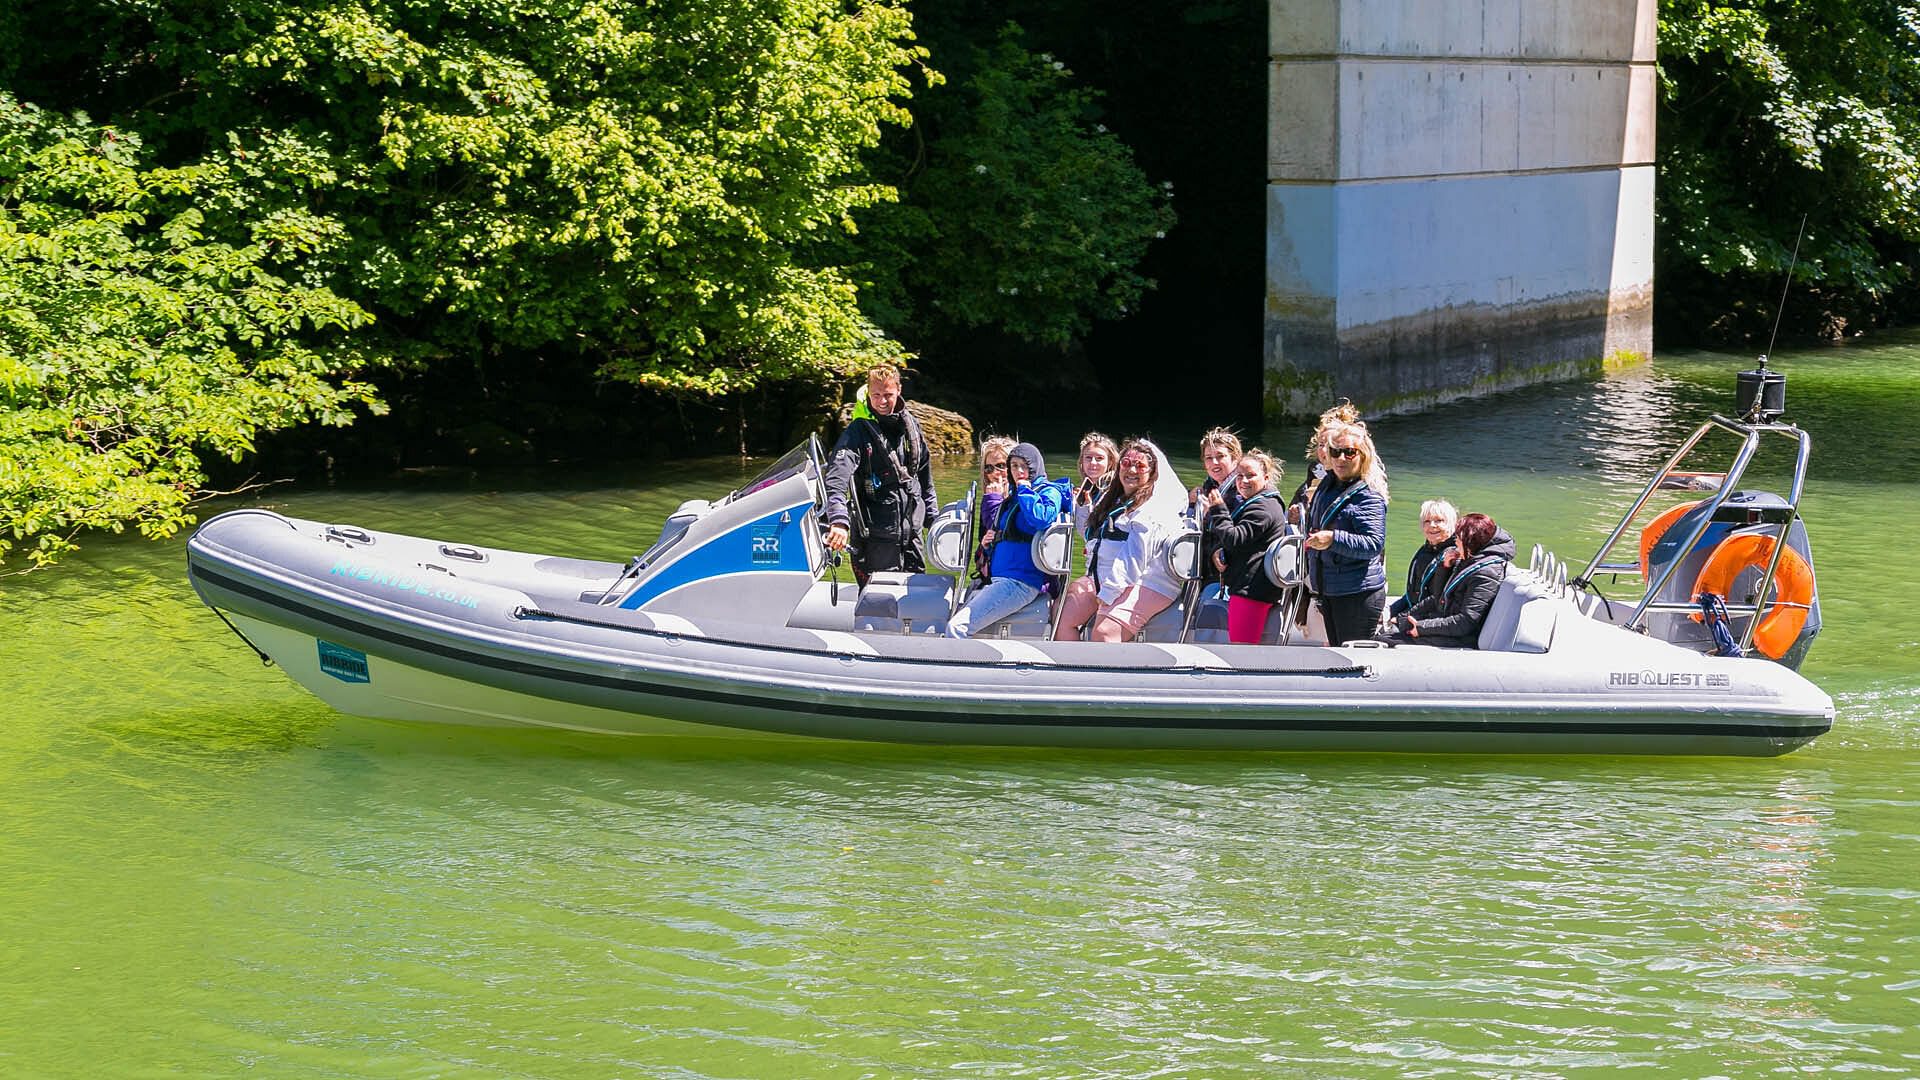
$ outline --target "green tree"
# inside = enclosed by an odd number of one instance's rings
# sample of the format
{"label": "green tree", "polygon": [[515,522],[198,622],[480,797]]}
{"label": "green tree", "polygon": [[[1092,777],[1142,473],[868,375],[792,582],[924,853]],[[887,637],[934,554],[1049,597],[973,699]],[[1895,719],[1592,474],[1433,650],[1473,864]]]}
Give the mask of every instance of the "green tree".
{"label": "green tree", "polygon": [[880,168],[882,175],[898,177],[901,199],[861,212],[857,251],[865,259],[863,297],[871,314],[889,330],[917,343],[989,328],[1025,342],[1062,350],[1087,334],[1094,320],[1123,318],[1153,283],[1137,269],[1150,244],[1173,226],[1169,188],[1151,184],[1124,143],[1099,120],[1098,93],[1077,83],[1064,60],[1028,49],[1021,28],[1008,24],[986,48],[956,38],[932,59],[952,78],[916,96],[912,137],[894,140]]}
{"label": "green tree", "polygon": [[905,8],[882,0],[796,0],[744,5],[728,0],[676,0],[648,5],[581,0],[449,0],[428,4],[254,0],[194,5],[168,0],[27,0],[31,25],[66,25],[92,45],[38,64],[15,55],[16,83],[62,94],[148,136],[172,162],[223,161],[239,179],[233,213],[247,215],[291,210],[324,216],[343,243],[316,253],[301,273],[365,304],[407,352],[430,359],[571,352],[600,358],[602,374],[666,391],[721,395],[784,379],[821,379],[900,352],[860,315],[853,286],[836,267],[806,264],[795,255],[891,191],[864,178],[861,155],[886,125],[904,123],[905,68],[918,60]]}
{"label": "green tree", "polygon": [[287,210],[235,223],[252,235],[238,245],[206,236],[207,206],[232,200],[234,179],[221,165],[145,168],[137,137],[38,109],[0,91],[0,556],[22,544],[32,565],[45,565],[73,547],[73,535],[82,529],[136,527],[149,536],[167,536],[189,521],[189,506],[206,493],[202,454],[243,455],[259,431],[306,422],[346,424],[355,404],[379,409],[369,387],[350,376],[369,360],[346,335],[369,320],[363,309],[325,289],[289,283],[269,267],[273,252],[309,252],[327,243],[330,231],[313,216]]}
{"label": "green tree", "polygon": [[1751,0],[1743,3],[1662,0],[1659,32],[1663,107],[1659,118],[1658,267],[1663,325],[1683,337],[1722,337],[1764,331],[1786,269],[1803,213],[1808,221],[1797,276],[1801,328],[1837,332],[1847,321],[1870,322],[1910,313],[1913,260],[1920,252],[1920,5],[1904,0]]}

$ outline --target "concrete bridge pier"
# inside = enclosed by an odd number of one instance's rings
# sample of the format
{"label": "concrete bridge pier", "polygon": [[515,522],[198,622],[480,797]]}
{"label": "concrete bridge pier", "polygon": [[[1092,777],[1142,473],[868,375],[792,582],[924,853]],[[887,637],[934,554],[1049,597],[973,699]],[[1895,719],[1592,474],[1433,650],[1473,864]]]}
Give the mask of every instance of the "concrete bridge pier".
{"label": "concrete bridge pier", "polygon": [[1270,0],[1270,95],[1265,407],[1269,419],[1316,414],[1339,396],[1351,397],[1370,416],[1641,361],[1651,352],[1656,0]]}

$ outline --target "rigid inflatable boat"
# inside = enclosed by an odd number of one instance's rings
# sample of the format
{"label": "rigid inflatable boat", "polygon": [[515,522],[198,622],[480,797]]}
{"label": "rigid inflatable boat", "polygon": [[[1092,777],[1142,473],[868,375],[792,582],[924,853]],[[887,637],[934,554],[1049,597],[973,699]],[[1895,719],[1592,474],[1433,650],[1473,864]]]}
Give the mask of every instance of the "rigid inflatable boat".
{"label": "rigid inflatable boat", "polygon": [[[875,575],[863,590],[830,572],[821,532],[823,458],[812,439],[724,498],[683,504],[649,550],[624,564],[527,553],[240,509],[208,520],[188,543],[190,580],[200,595],[259,655],[338,710],[370,717],[631,734],[823,738],[957,744],[1313,750],[1777,755],[1829,730],[1832,700],[1794,670],[1820,625],[1807,538],[1797,512],[1810,441],[1768,413],[1764,399],[1735,419],[1713,416],[1655,476],[1581,575],[1539,549],[1503,583],[1474,651],[1364,643],[1330,648],[1314,627],[1273,619],[1267,645],[1226,644],[1224,599],[1196,580],[1197,533],[1175,540],[1165,555],[1188,591],[1129,643],[1050,641],[1047,597],[964,641],[943,637],[970,544],[974,492],[947,506],[927,531],[930,562],[948,573]],[[1664,483],[1700,441],[1718,430],[1742,441],[1711,494],[1646,528],[1638,560],[1611,555]],[[1789,496],[1739,490],[1738,481],[1762,440],[1783,435],[1799,447]],[[1276,540],[1265,567],[1277,584],[1298,589],[1299,536]],[[1043,567],[1065,571],[1072,536],[1064,524],[1034,540]],[[1601,596],[1599,578],[1645,580],[1644,596],[1633,602]],[[1724,621],[1700,616],[1701,583],[1720,586]]]}

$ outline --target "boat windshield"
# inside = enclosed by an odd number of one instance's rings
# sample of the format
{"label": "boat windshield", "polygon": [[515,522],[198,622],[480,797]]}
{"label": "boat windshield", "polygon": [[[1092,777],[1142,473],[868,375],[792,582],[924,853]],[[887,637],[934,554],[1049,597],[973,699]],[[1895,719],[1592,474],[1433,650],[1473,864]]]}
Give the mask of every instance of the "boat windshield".
{"label": "boat windshield", "polygon": [[747,483],[729,495],[725,501],[729,502],[772,486],[792,476],[804,475],[810,471],[816,476],[820,475],[818,442],[816,437],[810,435],[807,441],[787,452]]}

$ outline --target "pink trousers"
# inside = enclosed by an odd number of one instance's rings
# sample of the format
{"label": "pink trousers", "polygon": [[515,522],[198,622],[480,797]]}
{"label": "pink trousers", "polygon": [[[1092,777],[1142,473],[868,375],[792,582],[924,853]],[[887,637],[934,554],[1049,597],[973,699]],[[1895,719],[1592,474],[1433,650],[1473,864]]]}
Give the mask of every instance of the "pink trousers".
{"label": "pink trousers", "polygon": [[1228,606],[1228,626],[1231,643],[1256,644],[1261,642],[1268,613],[1273,606],[1272,602],[1264,602],[1237,595],[1230,595]]}

